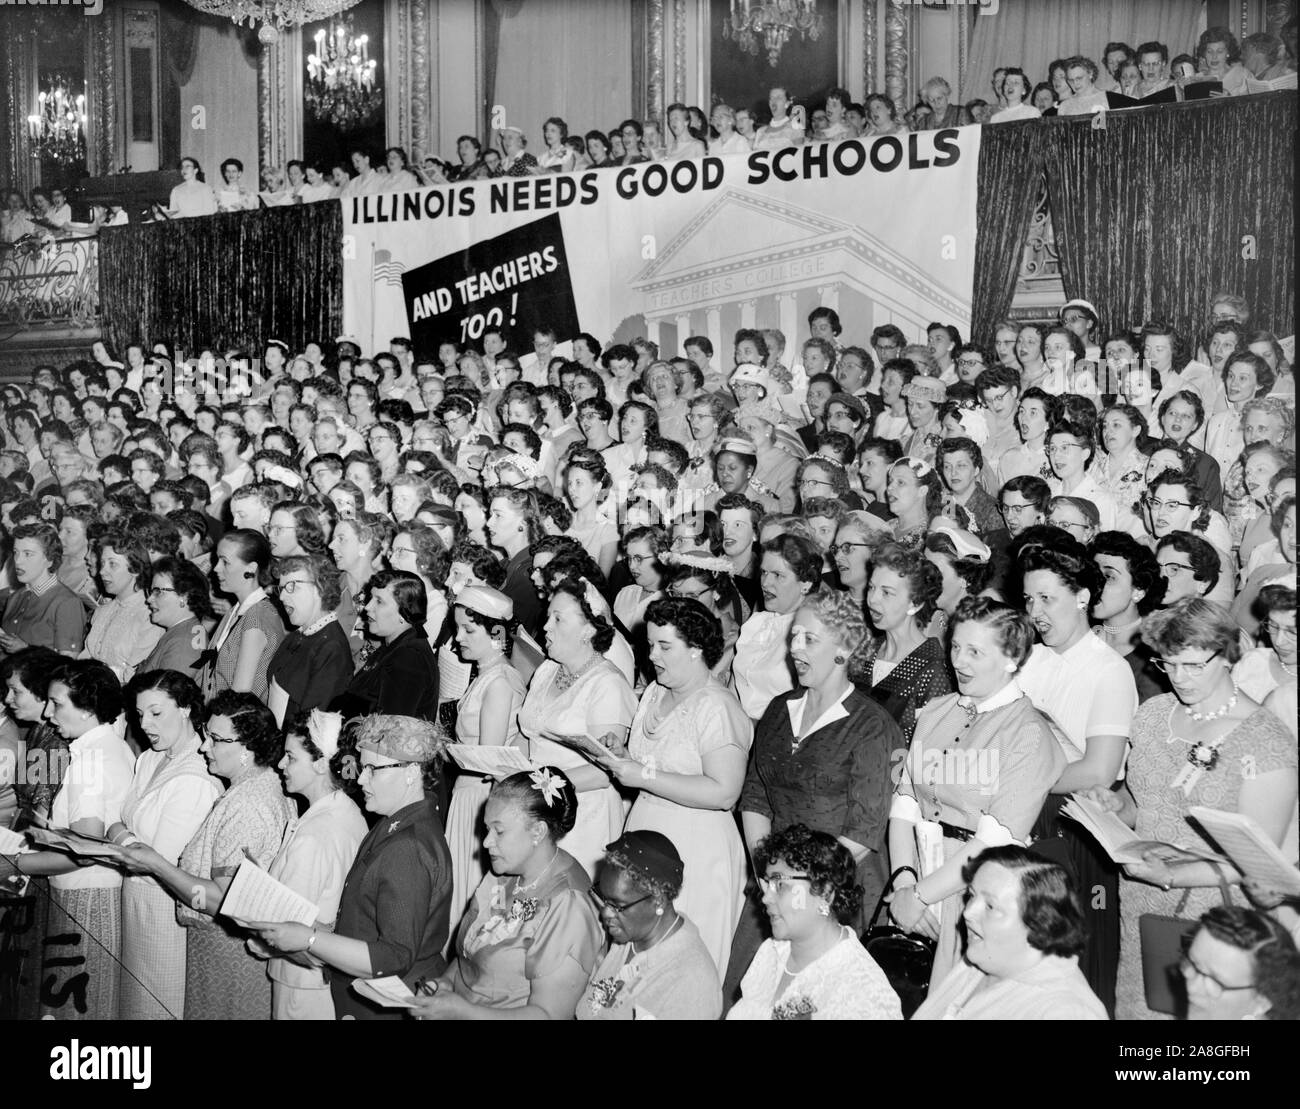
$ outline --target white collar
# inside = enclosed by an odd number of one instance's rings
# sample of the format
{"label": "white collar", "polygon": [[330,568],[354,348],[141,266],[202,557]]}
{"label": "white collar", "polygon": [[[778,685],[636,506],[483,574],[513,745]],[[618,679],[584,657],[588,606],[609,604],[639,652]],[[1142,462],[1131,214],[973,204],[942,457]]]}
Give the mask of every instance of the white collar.
{"label": "white collar", "polygon": [[[850,715],[844,704],[854,688],[851,683],[833,704],[826,707],[814,723],[808,734],[812,733]],[[803,696],[786,702],[792,733],[796,743],[800,743],[799,736],[809,695],[807,690]]]}
{"label": "white collar", "polygon": [[1010,704],[1025,695],[1017,680],[1013,677],[1006,685],[996,692],[983,700],[975,700],[964,695],[959,697],[959,703],[966,708],[973,708],[976,714],[987,713]]}

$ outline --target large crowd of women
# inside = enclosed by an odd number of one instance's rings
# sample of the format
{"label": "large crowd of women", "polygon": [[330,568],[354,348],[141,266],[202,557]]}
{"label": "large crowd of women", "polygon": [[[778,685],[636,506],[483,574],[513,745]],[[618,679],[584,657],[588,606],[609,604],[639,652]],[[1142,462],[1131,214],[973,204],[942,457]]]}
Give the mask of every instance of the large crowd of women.
{"label": "large crowd of women", "polygon": [[[46,966],[29,1014],[92,1018],[749,1019],[1296,1017],[1296,899],[1237,859],[1222,859],[1189,818],[1196,805],[1243,816],[1294,864],[1297,816],[1294,384],[1287,347],[1225,293],[1194,337],[1157,320],[1099,335],[1096,308],[1076,299],[1050,325],[1003,323],[981,344],[938,322],[910,337],[892,325],[849,336],[833,309],[816,308],[800,343],[773,331],[741,330],[721,368],[708,337],[687,337],[679,354],[538,330],[526,355],[489,331],[481,349],[416,350],[402,337],[367,358],[355,341],[261,348],[257,376],[239,351],[172,366],[165,344],[138,343],[5,386],[0,511],[6,541],[0,609],[0,790],[5,904],[24,903],[44,930]],[[314,922],[251,919],[224,909],[235,874],[255,865],[305,900]],[[878,905],[932,957],[927,998],[909,995],[865,926]],[[1181,917],[1190,941],[1170,1006],[1152,980],[1146,920]],[[1122,868],[1062,809],[1072,795],[1116,816],[1145,846]]]}

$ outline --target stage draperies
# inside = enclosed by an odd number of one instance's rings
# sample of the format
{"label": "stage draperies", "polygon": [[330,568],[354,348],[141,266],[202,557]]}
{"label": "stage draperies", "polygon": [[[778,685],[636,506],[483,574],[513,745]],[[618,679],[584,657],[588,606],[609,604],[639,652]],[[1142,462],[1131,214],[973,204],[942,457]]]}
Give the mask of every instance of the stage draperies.
{"label": "stage draperies", "polygon": [[997,321],[1006,316],[1013,298],[1029,224],[1042,187],[1043,149],[1046,130],[1038,120],[984,128],[981,141],[976,210],[977,230],[972,318],[972,335],[991,340]]}
{"label": "stage draperies", "polygon": [[1024,179],[1036,175],[1035,134],[1046,175],[1066,298],[1085,297],[1098,307],[1103,331],[1156,318],[1167,320],[1192,341],[1200,337],[1209,315],[1209,300],[1220,289],[1241,293],[1253,307],[1252,323],[1284,336],[1294,332],[1293,181],[1296,93],[1269,94],[1107,113],[1104,130],[1090,118],[1062,118],[986,127],[981,143],[974,335],[990,340],[990,326],[1010,308],[1014,284],[1007,271],[1019,265],[1024,235],[1038,193]]}
{"label": "stage draperies", "polygon": [[261,356],[257,344],[277,337],[299,351],[309,342],[333,340],[342,322],[342,216],[338,203],[324,203],[104,229],[100,239],[100,284],[104,334],[119,352],[132,340],[165,341],[191,358],[207,347],[217,351],[234,347]]}

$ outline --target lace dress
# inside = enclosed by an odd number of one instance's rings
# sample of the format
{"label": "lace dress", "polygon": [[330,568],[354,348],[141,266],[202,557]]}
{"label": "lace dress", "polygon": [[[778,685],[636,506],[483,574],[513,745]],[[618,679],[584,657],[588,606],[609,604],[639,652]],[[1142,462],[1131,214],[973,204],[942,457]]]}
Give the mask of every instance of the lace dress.
{"label": "lace dress", "polygon": [[742,999],[727,1013],[727,1020],[809,1019],[814,1020],[902,1020],[900,1002],[884,973],[850,929],[842,926],[840,942],[787,981],[790,942],[768,939],[760,948],[742,982]]}
{"label": "lace dress", "polygon": [[[745,876],[745,852],[734,816],[730,810],[690,808],[642,790],[628,815],[626,830],[655,830],[670,838],[684,862],[684,882],[675,907],[697,925],[703,941],[717,965],[720,979],[724,979],[732,940],[743,907]],[[752,740],[753,726],[733,693],[712,682],[691,694],[664,717],[659,705],[666,692],[656,681],[643,694],[630,730],[629,751],[632,758],[659,772],[702,776],[704,757],[731,745],[748,754]]]}
{"label": "lace dress", "polygon": [[[1296,745],[1283,724],[1269,711],[1260,709],[1241,722],[1218,744],[1218,766],[1202,774],[1187,794],[1181,787],[1171,788],[1172,781],[1187,765],[1188,743],[1177,736],[1177,728],[1183,718],[1175,695],[1167,694],[1143,703],[1134,718],[1131,755],[1128,762],[1127,783],[1137,803],[1136,839],[1195,844],[1203,842],[1186,821],[1189,808],[1196,805],[1237,812],[1242,781],[1251,777],[1298,766]],[[1124,881],[1121,890],[1121,942],[1116,1011],[1117,1019],[1170,1019],[1146,1008],[1138,920],[1145,913],[1175,915],[1191,921],[1223,901],[1218,886],[1165,891],[1144,882]],[[1179,901],[1189,892],[1188,901],[1179,912]]]}

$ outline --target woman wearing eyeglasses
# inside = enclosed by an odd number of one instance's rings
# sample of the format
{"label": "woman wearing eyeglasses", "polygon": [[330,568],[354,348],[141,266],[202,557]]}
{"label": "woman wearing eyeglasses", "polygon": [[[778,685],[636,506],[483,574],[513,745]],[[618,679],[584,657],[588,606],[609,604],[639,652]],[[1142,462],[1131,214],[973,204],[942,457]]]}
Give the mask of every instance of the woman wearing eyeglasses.
{"label": "woman wearing eyeglasses", "polygon": [[1201,488],[1194,479],[1178,471],[1167,470],[1153,478],[1143,499],[1144,520],[1150,539],[1154,545],[1175,532],[1185,532],[1196,536],[1212,546],[1219,557],[1220,569],[1218,582],[1207,595],[1207,599],[1227,605],[1232,600],[1233,578],[1230,554],[1231,540],[1227,523],[1221,515],[1211,509]]}
{"label": "woman wearing eyeglasses", "polygon": [[175,900],[177,921],[187,930],[185,972],[184,1017],[190,1020],[270,1019],[272,990],[263,965],[245,950],[245,934],[217,912],[238,867],[248,857],[263,869],[273,860],[296,808],[283,792],[275,766],[283,752],[283,743],[271,712],[252,693],[224,690],[207,704],[200,751],[206,757],[209,773],[229,783],[175,862],[152,845],[127,842],[121,847],[121,860],[129,873],[151,875]]}
{"label": "woman wearing eyeglasses", "polygon": [[367,809],[379,817],[357,850],[343,885],[333,929],[290,922],[248,922],[277,957],[296,955],[314,967],[327,966],[335,1013],[339,1019],[401,1020],[404,1010],[379,1007],[353,990],[354,980],[397,975],[410,988],[443,972],[446,965],[443,952],[448,940],[452,871],[448,847],[432,790],[446,741],[440,726],[411,716],[376,714],[365,717],[355,728],[357,780]]}
{"label": "woman wearing eyeglasses", "polygon": [[1266,644],[1247,651],[1233,669],[1234,680],[1253,699],[1264,705],[1273,692],[1288,683],[1295,684],[1297,677],[1296,589],[1275,582],[1261,588],[1253,609],[1262,616],[1258,637]]}
{"label": "woman wearing eyeglasses", "polygon": [[759,883],[772,934],[759,949],[741,984],[742,997],[727,1015],[727,1020],[902,1020],[900,1003],[886,976],[859,941],[851,925],[856,920],[862,897],[852,853],[831,834],[796,824],[766,837],[755,865],[763,868]]}
{"label": "woman wearing eyeglasses", "polygon": [[611,945],[593,972],[575,1012],[577,1020],[716,1020],[722,1012],[722,997],[716,969],[694,925],[673,907],[682,885],[684,865],[671,839],[655,831],[630,831],[608,846],[598,880],[590,891]]}
{"label": "woman wearing eyeglasses", "polygon": [[156,670],[173,670],[195,678],[208,640],[207,628],[214,619],[207,577],[193,564],[178,557],[168,556],[153,563],[146,600],[152,623],[163,629],[162,637],[137,669],[141,673]]}
{"label": "woman wearing eyeglasses", "polygon": [[[794,615],[789,652],[800,687],[775,698],[756,727],[754,749],[739,805],[744,833],[752,858],[771,829],[800,824],[832,833],[852,853],[866,902],[873,907],[883,889],[886,875],[884,855],[893,756],[904,749],[904,737],[893,717],[848,678],[849,659],[867,645],[868,630],[860,603],[845,591],[823,589],[803,602]],[[757,919],[746,913],[733,944],[733,978],[743,974],[761,937]]]}
{"label": "woman wearing eyeglasses", "polygon": [[731,561],[724,556],[714,556],[705,550],[687,550],[680,553],[669,552],[662,556],[670,571],[665,595],[674,599],[699,601],[721,623],[723,638],[723,655],[713,670],[715,677],[725,684],[728,678],[741,628],[751,611],[736,587],[730,573]]}
{"label": "woman wearing eyeglasses", "polygon": [[[1174,692],[1145,702],[1134,717],[1126,793],[1094,788],[1085,794],[1126,821],[1141,839],[1173,844],[1186,840],[1190,807],[1201,806],[1239,813],[1252,819],[1280,846],[1297,804],[1297,756],[1295,742],[1283,724],[1236,685],[1231,669],[1240,656],[1238,629],[1223,606],[1191,597],[1144,618],[1142,636],[1168,675]],[[1145,1004],[1139,921],[1146,912],[1192,919],[1221,902],[1218,872],[1208,863],[1164,848],[1146,851],[1142,862],[1124,866],[1126,880],[1120,895],[1122,932],[1116,1014],[1118,1019],[1157,1019]],[[1219,867],[1231,885],[1242,879],[1230,865]]]}
{"label": "woman wearing eyeglasses", "polygon": [[1096,506],[1102,531],[1116,528],[1117,510],[1113,497],[1088,472],[1096,453],[1096,447],[1091,431],[1082,424],[1071,420],[1061,420],[1050,428],[1046,440],[1048,460],[1053,476],[1048,482],[1054,495],[1065,495],[1091,501]]}
{"label": "woman wearing eyeglasses", "polygon": [[864,511],[846,513],[840,522],[834,541],[829,550],[841,585],[864,612],[870,572],[875,549],[889,538],[889,531],[876,517]]}
{"label": "woman wearing eyeglasses", "polygon": [[341,581],[332,561],[324,555],[281,558],[275,566],[280,604],[294,630],[281,641],[267,665],[268,703],[280,727],[292,726],[313,709],[325,707],[353,679],[352,649],[335,613],[341,597]]}
{"label": "woman wearing eyeglasses", "polygon": [[1187,1020],[1300,1020],[1300,961],[1294,940],[1276,919],[1247,908],[1217,906],[1204,913],[1179,966],[1187,990]]}

